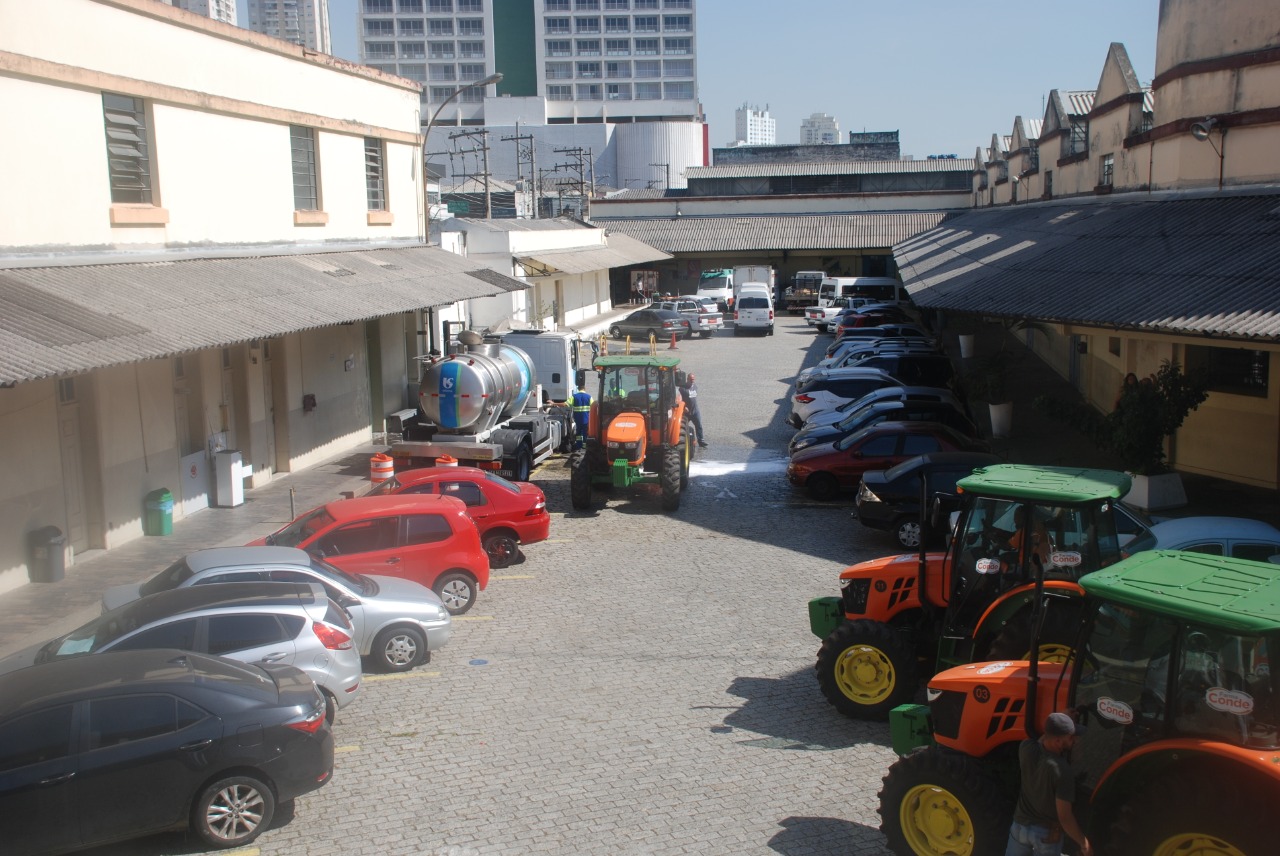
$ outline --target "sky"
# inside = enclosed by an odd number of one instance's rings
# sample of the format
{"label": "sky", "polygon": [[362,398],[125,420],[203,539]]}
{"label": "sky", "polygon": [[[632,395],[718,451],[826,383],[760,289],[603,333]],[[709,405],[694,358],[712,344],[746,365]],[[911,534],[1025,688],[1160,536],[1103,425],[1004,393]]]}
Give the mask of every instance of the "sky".
{"label": "sky", "polygon": [[[1041,119],[1049,90],[1095,89],[1111,42],[1123,43],[1138,78],[1146,85],[1153,78],[1159,0],[1074,0],[1070,3],[1029,0],[1014,4],[989,0],[731,0],[697,0],[698,91],[709,126],[712,147],[724,147],[734,136],[735,109],[746,103],[767,109],[777,122],[777,143],[798,143],[801,120],[814,112],[834,116],[845,139],[848,131],[899,131],[902,156],[945,154],[972,157],[976,148],[989,145],[993,133],[1010,134],[1015,116]],[[328,0],[334,54],[357,62],[356,0]]]}

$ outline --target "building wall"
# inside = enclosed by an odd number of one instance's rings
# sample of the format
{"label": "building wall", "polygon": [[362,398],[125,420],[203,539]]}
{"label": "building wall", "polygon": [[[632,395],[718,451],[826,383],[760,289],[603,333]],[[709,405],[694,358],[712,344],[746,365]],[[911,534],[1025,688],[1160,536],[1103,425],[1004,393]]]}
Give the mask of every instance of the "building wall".
{"label": "building wall", "polygon": [[58,431],[51,429],[58,424],[57,385],[51,380],[0,389],[0,436],[9,438],[22,437],[24,442],[0,442],[0,471],[5,475],[0,480],[0,594],[27,582],[26,566],[27,560],[26,533],[45,526],[56,526],[67,532],[60,450]]}

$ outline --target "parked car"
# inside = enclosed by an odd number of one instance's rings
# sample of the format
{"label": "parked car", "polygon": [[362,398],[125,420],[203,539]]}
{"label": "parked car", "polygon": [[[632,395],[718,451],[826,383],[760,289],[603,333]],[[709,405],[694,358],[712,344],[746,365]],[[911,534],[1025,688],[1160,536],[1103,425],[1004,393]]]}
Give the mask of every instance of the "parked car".
{"label": "parked car", "polygon": [[945,533],[945,521],[939,529],[921,528],[921,478],[927,478],[930,493],[954,493],[956,481],[970,474],[977,468],[1002,462],[1000,458],[990,453],[961,451],[927,453],[907,460],[887,470],[869,470],[863,475],[856,497],[856,517],[863,525],[874,529],[892,532],[901,548],[912,549],[919,547],[923,536],[926,546],[937,546]]}
{"label": "parked car", "polygon": [[830,410],[812,414],[803,427],[833,425],[842,421],[855,411],[869,404],[881,401],[898,401],[911,400],[925,402],[945,402],[961,412],[971,419],[971,415],[951,390],[943,388],[916,386],[898,386],[875,390],[860,398],[847,401]]}
{"label": "parked car", "polygon": [[813,327],[820,333],[828,332],[830,322],[842,312],[873,303],[873,299],[867,298],[848,297],[842,298],[829,306],[811,306],[805,308],[805,319],[808,326]]}
{"label": "parked car", "polygon": [[844,419],[834,424],[807,424],[789,441],[789,454],[820,443],[834,442],[859,430],[884,421],[911,421],[934,422],[946,425],[969,437],[978,437],[980,432],[976,426],[960,409],[951,402],[910,400],[881,401],[870,403],[859,409],[847,413]]}
{"label": "parked car", "polygon": [[476,526],[467,513],[466,505],[453,497],[425,495],[363,497],[332,502],[309,511],[271,535],[253,541],[249,546],[294,546],[315,554],[349,573],[393,576],[417,582],[437,592],[450,614],[459,615],[472,608],[480,590],[486,589],[491,569]]}
{"label": "parked car", "polygon": [[609,335],[614,338],[621,338],[627,336],[653,336],[660,340],[669,338],[673,333],[682,338],[689,338],[692,334],[692,328],[689,319],[677,312],[666,309],[643,308],[631,313],[623,319],[616,321],[609,329]]}
{"label": "parked car", "polygon": [[1214,516],[1196,516],[1156,522],[1150,529],[1123,546],[1126,553],[1130,555],[1145,550],[1176,550],[1261,561],[1280,562],[1280,529],[1262,521],[1246,518]]}
{"label": "parked car", "polygon": [[934,338],[927,330],[917,325],[905,323],[890,323],[869,327],[859,327],[846,329],[842,334],[834,339],[827,347],[826,356],[831,356],[849,341],[863,338],[886,339],[909,337],[910,338]]}
{"label": "parked car", "polygon": [[221,658],[170,649],[149,649],[75,658],[24,668],[0,677],[0,837],[6,856],[59,852],[141,837],[172,829],[190,828],[208,848],[245,846],[271,826],[276,807],[329,783],[333,768],[333,737],[325,718],[325,700],[309,677],[296,667],[278,665],[253,666]]}
{"label": "parked car", "polygon": [[721,330],[725,328],[723,316],[718,310],[708,310],[695,298],[680,298],[675,300],[654,302],[649,308],[675,311],[687,318],[690,324],[691,332],[699,335],[703,338],[710,338],[716,330]]}
{"label": "parked car", "polygon": [[935,339],[890,339],[853,340],[845,347],[840,348],[830,357],[822,359],[816,365],[802,370],[797,376],[797,383],[823,369],[850,367],[855,366],[873,355],[902,353],[904,352],[941,354]]}
{"label": "parked car", "polygon": [[870,327],[890,323],[905,323],[910,320],[904,311],[895,307],[871,308],[863,307],[838,318],[834,323],[835,334],[837,338],[844,334],[848,329],[863,327]]}
{"label": "parked car", "polygon": [[525,560],[519,545],[544,541],[549,535],[550,518],[544,492],[535,485],[525,482],[515,483],[480,468],[458,466],[420,468],[397,472],[389,479],[371,487],[365,495],[421,494],[451,496],[463,501],[478,529],[492,569],[501,569]]}
{"label": "parked car", "polygon": [[919,422],[883,422],[842,439],[830,447],[819,445],[798,452],[792,457],[787,470],[788,479],[793,485],[805,488],[812,497],[821,500],[833,499],[843,490],[856,489],[866,471],[888,468],[918,455],[941,451],[988,451],[986,444],[939,424]]}
{"label": "parked car", "polygon": [[104,612],[142,597],[177,588],[229,582],[285,582],[318,584],[351,616],[357,650],[381,671],[404,672],[430,660],[430,653],[444,647],[453,634],[452,617],[437,594],[420,583],[394,577],[348,573],[298,548],[279,546],[214,548],[193,552],[145,582],[108,588],[103,597]]}
{"label": "parked car", "polygon": [[277,663],[302,669],[323,692],[326,702],[326,717],[331,724],[338,709],[350,703],[359,691],[362,676],[360,656],[354,645],[354,630],[348,615],[318,584],[238,582],[178,589],[147,596],[103,613],[75,630],[0,660],[0,672],[67,658],[120,650],[172,648],[225,657],[247,663]]}
{"label": "parked car", "polygon": [[797,385],[792,397],[792,412],[786,421],[794,427],[800,427],[813,414],[835,408],[841,404],[861,397],[877,389],[902,386],[899,380],[887,372],[878,369],[855,368],[824,371]]}
{"label": "parked car", "polygon": [[849,367],[877,368],[889,372],[905,384],[939,387],[945,387],[953,380],[955,373],[954,364],[946,354],[931,352],[872,352],[861,355]]}

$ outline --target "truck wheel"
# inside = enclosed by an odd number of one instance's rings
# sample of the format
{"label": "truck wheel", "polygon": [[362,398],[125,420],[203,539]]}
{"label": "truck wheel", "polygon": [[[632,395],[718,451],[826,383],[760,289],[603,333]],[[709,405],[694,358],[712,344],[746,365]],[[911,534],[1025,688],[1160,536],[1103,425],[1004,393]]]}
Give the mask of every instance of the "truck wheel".
{"label": "truck wheel", "polygon": [[964,854],[968,856],[995,856],[1004,852],[1008,838],[1013,801],[974,759],[936,746],[923,746],[896,760],[884,778],[880,798],[881,830],[887,839],[890,850],[899,856],[942,856],[946,854]]}
{"label": "truck wheel", "polygon": [[825,697],[841,714],[858,719],[884,720],[895,706],[912,701],[918,681],[916,660],[913,652],[902,644],[893,630],[881,622],[862,619],[843,623],[825,639],[818,653],[816,668],[819,685]]}
{"label": "truck wheel", "polygon": [[1250,856],[1275,850],[1275,841],[1263,836],[1257,820],[1275,809],[1267,805],[1264,789],[1242,769],[1233,772],[1225,769],[1201,768],[1200,774],[1151,777],[1151,784],[1126,802],[1112,826],[1102,853],[1127,856],[1171,856],[1194,853],[1209,856]]}
{"label": "truck wheel", "polygon": [[810,476],[806,483],[806,488],[812,498],[821,501],[827,501],[835,499],[839,492],[839,483],[835,476],[826,472],[817,472]]}
{"label": "truck wheel", "polygon": [[570,490],[572,507],[576,510],[586,510],[591,507],[592,475],[586,449],[578,449],[570,455],[571,479]]}
{"label": "truck wheel", "polygon": [[662,467],[660,478],[662,496],[661,503],[663,511],[672,512],[679,508],[681,496],[682,470],[682,456],[680,448],[668,448],[663,452]]}
{"label": "truck wheel", "polygon": [[920,544],[921,530],[919,519],[911,516],[904,516],[895,521],[893,529],[896,538],[900,546],[909,549],[917,548]]}
{"label": "truck wheel", "polygon": [[462,572],[454,571],[442,575],[437,579],[433,589],[442,601],[447,611],[452,615],[460,615],[466,612],[473,606],[477,596],[477,586],[475,580],[468,574]]}

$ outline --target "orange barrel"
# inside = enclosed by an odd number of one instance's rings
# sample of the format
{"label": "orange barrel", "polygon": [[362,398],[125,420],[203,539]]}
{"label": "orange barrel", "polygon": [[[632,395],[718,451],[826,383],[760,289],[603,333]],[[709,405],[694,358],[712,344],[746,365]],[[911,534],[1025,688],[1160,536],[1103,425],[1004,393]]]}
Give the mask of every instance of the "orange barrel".
{"label": "orange barrel", "polygon": [[384,453],[378,453],[371,457],[370,472],[370,481],[374,484],[379,484],[388,480],[394,476],[394,461],[392,457]]}
{"label": "orange barrel", "polygon": [[441,456],[436,459],[436,466],[449,467],[457,467],[459,463],[458,459],[446,454]]}

